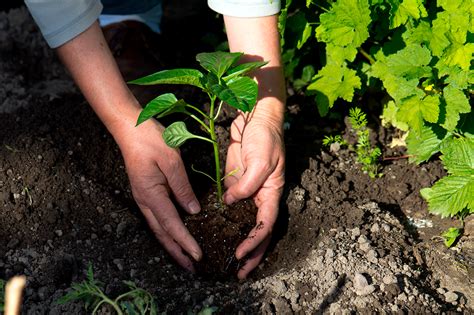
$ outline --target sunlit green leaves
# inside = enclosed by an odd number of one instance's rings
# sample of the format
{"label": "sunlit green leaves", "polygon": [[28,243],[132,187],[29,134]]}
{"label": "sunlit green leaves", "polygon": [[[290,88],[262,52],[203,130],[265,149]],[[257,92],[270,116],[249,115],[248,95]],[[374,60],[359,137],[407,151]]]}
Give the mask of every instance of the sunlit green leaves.
{"label": "sunlit green leaves", "polygon": [[169,147],[173,148],[177,148],[179,147],[188,140],[193,138],[198,139],[204,140],[212,142],[210,139],[206,138],[193,134],[187,130],[185,123],[181,121],[177,121],[168,126],[164,131],[162,135],[165,142]]}
{"label": "sunlit green leaves", "polygon": [[199,62],[202,67],[219,78],[230,68],[232,67],[243,54],[241,53],[216,52],[215,52],[209,53],[200,53],[196,56],[196,60]]}
{"label": "sunlit green leaves", "polygon": [[445,122],[441,125],[450,132],[455,129],[459,120],[461,113],[468,113],[472,110],[467,97],[462,91],[451,86],[447,86],[443,91],[443,95],[446,103],[446,117]]}
{"label": "sunlit green leaves", "polygon": [[460,138],[458,139],[453,139],[446,145],[441,150],[443,154],[442,158],[445,166],[450,174],[450,175],[441,179],[431,188],[423,188],[420,192],[424,198],[428,201],[430,212],[436,213],[444,217],[451,217],[456,215],[467,208],[470,214],[474,212],[474,140],[467,138]]}
{"label": "sunlit green leaves", "polygon": [[178,101],[175,95],[171,93],[167,93],[159,96],[150,101],[141,112],[138,118],[137,122],[137,126],[150,118],[155,116],[159,118],[163,117],[172,113],[179,112],[185,112],[185,108],[186,104],[182,99]]}
{"label": "sunlit green leaves", "polygon": [[390,4],[391,8],[390,13],[390,28],[395,28],[406,23],[410,18],[415,19],[419,19],[422,17],[426,17],[427,15],[426,9],[425,9],[423,4],[424,0],[387,0]]}
{"label": "sunlit green leaves", "polygon": [[227,75],[223,78],[226,82],[233,78],[237,76],[241,76],[246,74],[267,64],[269,62],[265,61],[258,61],[256,62],[251,62],[240,64],[236,66],[231,68],[225,73]]}
{"label": "sunlit green leaves", "polygon": [[443,131],[440,127],[436,127],[432,125],[422,125],[420,133],[412,132],[409,133],[406,140],[408,152],[410,156],[410,162],[414,162],[418,164],[427,161],[431,156],[439,151],[442,144],[445,140],[452,136],[452,134]]}
{"label": "sunlit green leaves", "polygon": [[319,71],[311,84],[307,88],[308,92],[316,95],[316,101],[320,115],[325,116],[328,112],[329,108],[331,108],[336,100],[336,99],[341,98],[347,101],[351,101],[354,93],[354,90],[361,87],[361,82],[355,71],[344,66],[340,66],[335,64],[328,64]]}
{"label": "sunlit green leaves", "polygon": [[169,84],[186,84],[196,86],[202,88],[201,79],[203,75],[200,71],[193,69],[173,69],[171,70],[164,70],[129,82],[127,82],[131,84],[144,85]]}

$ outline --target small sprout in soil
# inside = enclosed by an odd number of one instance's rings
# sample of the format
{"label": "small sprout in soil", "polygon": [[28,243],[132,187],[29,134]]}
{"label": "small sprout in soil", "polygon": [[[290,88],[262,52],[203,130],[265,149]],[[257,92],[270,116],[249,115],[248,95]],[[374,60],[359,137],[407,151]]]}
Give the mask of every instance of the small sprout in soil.
{"label": "small sprout in soil", "polygon": [[349,114],[349,119],[353,129],[356,131],[357,136],[357,140],[356,147],[355,151],[357,155],[357,161],[362,164],[362,170],[368,173],[371,178],[375,178],[383,175],[379,171],[379,167],[378,160],[381,155],[381,151],[379,147],[372,148],[370,141],[370,137],[369,130],[367,127],[367,123],[366,114],[360,110],[361,109],[356,107],[350,109]]}
{"label": "small sprout in soil", "polygon": [[132,281],[124,281],[124,282],[130,290],[113,299],[107,296],[102,289],[104,284],[94,278],[92,266],[89,263],[86,280],[80,283],[74,283],[72,286],[72,291],[68,293],[57,301],[58,304],[65,304],[72,301],[79,300],[84,301],[86,310],[92,310],[91,314],[96,314],[100,310],[102,306],[108,305],[112,307],[118,315],[129,314],[148,314],[153,315],[158,314],[157,306],[153,297],[150,293],[143,289],[139,288]]}
{"label": "small sprout in soil", "polygon": [[326,135],[323,140],[322,143],[324,146],[330,147],[332,143],[337,143],[341,146],[346,146],[348,145],[346,141],[343,139],[341,135],[337,135],[333,136],[332,135],[328,136]]}
{"label": "small sprout in soil", "polygon": [[458,239],[462,234],[463,233],[463,229],[462,228],[458,228],[452,227],[442,233],[441,236],[443,237],[445,246],[449,248],[453,246]]}
{"label": "small sprout in soil", "polygon": [[170,93],[162,94],[148,103],[138,117],[137,126],[152,117],[161,118],[173,113],[182,113],[194,119],[202,128],[207,136],[200,136],[189,132],[183,121],[177,121],[168,126],[163,133],[164,143],[173,148],[177,148],[190,139],[199,139],[211,143],[213,147],[215,164],[215,177],[199,170],[198,173],[204,174],[212,180],[217,187],[218,202],[222,203],[222,179],[233,174],[228,174],[222,177],[219,156],[219,150],[215,128],[215,122],[221,112],[224,102],[243,112],[251,112],[257,100],[258,86],[254,80],[246,75],[250,72],[265,65],[267,62],[259,62],[237,63],[244,53],[212,52],[197,54],[196,59],[205,72],[194,69],[175,69],[162,71],[134,80],[128,83],[142,85],[171,84],[182,84],[191,85],[199,88],[208,95],[210,101],[209,112],[202,111],[199,107],[190,104]]}

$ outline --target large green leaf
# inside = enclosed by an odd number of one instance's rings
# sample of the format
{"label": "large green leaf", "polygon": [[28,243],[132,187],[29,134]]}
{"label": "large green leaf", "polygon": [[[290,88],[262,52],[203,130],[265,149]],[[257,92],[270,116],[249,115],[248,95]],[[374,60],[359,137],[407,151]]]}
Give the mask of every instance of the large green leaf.
{"label": "large green leaf", "polygon": [[[445,168],[447,169],[450,174],[459,175],[470,176],[468,175],[474,176],[474,139],[466,138],[458,138],[452,140],[445,146],[441,150],[443,154],[441,158],[443,160]],[[474,195],[471,197],[474,198]]]}
{"label": "large green leaf", "polygon": [[203,88],[201,83],[201,79],[203,75],[200,71],[193,69],[174,69],[170,70],[166,70],[160,71],[155,73],[135,80],[129,81],[130,84],[145,85],[168,84],[187,84]]}
{"label": "large green leaf", "polygon": [[319,112],[324,117],[337,99],[341,98],[347,101],[351,101],[354,93],[354,90],[361,87],[361,82],[355,71],[346,67],[345,65],[341,66],[334,64],[328,64],[319,71],[316,75],[313,82],[308,86],[307,90],[309,93],[316,94],[316,100]]}
{"label": "large green leaf", "polygon": [[424,124],[424,120],[428,121],[433,123],[437,121],[439,114],[439,109],[440,101],[438,95],[428,95],[421,99],[416,96],[411,97],[403,101],[400,106],[396,118],[399,120],[407,123],[417,135],[421,134],[422,127]]}
{"label": "large green leaf", "polygon": [[428,201],[430,212],[441,215],[443,217],[452,217],[467,207],[470,213],[474,212],[474,175],[468,176],[451,175],[441,179],[430,188],[425,188],[420,191],[421,195]]}
{"label": "large green leaf", "polygon": [[141,112],[138,118],[137,122],[137,126],[152,117],[157,116],[157,119],[176,112],[185,112],[185,107],[186,103],[182,100],[177,100],[176,96],[172,93],[168,93],[159,96],[149,102]]}
{"label": "large green leaf", "polygon": [[215,75],[219,78],[230,68],[232,67],[243,54],[238,52],[234,53],[225,52],[217,51],[219,52],[203,53],[199,53],[196,57],[196,59],[204,69]]}
{"label": "large green leaf", "polygon": [[226,72],[226,76],[223,78],[226,82],[233,78],[237,76],[240,76],[248,73],[251,71],[261,67],[267,64],[269,62],[265,61],[257,61],[255,62],[250,62],[241,64],[231,68]]}
{"label": "large green leaf", "polygon": [[431,156],[438,152],[444,140],[452,135],[451,133],[447,133],[441,134],[434,131],[434,127],[425,125],[423,125],[421,129],[421,133],[410,132],[408,135],[406,140],[408,152],[412,157],[410,157],[410,162],[414,162],[418,164],[428,160]]}
{"label": "large green leaf", "polygon": [[182,145],[183,143],[192,138],[204,140],[213,142],[212,140],[193,134],[187,130],[185,123],[181,121],[173,123],[167,127],[164,131],[162,135],[165,142],[169,147],[176,148]]}
{"label": "large green leaf", "polygon": [[258,94],[258,85],[254,80],[248,77],[236,77],[226,82],[222,81],[219,83],[214,75],[208,75],[208,87],[218,98],[231,106],[244,112],[250,112],[256,103]]}
{"label": "large green leaf", "polygon": [[449,131],[451,131],[455,129],[459,120],[461,113],[468,113],[472,110],[471,106],[467,97],[462,90],[455,88],[449,85],[443,90],[443,94],[446,104],[446,117],[445,122],[441,125]]}

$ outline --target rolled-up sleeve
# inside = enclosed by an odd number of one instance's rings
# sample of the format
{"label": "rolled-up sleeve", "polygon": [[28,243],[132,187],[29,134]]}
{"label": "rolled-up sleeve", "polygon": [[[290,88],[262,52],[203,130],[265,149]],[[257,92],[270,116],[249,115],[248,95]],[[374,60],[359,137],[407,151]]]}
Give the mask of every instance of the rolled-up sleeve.
{"label": "rolled-up sleeve", "polygon": [[281,5],[281,0],[208,0],[208,6],[215,11],[224,15],[238,17],[256,17],[267,16],[276,14],[280,11]]}
{"label": "rolled-up sleeve", "polygon": [[25,3],[47,42],[51,48],[55,48],[63,44],[72,39],[84,31],[98,19],[103,7],[99,0],[25,0]]}

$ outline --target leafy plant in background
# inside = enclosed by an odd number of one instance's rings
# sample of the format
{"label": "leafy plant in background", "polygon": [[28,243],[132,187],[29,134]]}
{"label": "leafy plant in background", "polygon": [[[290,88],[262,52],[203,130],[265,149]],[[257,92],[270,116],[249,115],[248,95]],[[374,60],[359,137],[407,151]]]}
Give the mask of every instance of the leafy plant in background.
{"label": "leafy plant in background", "polygon": [[[422,163],[441,151],[442,160],[450,175],[421,193],[429,204],[430,211],[449,218],[465,212],[474,213],[474,190],[472,182],[472,165],[470,160],[454,161],[450,152],[468,152],[473,157],[471,143],[474,137],[474,115],[470,102],[473,92],[474,74],[472,58],[474,51],[474,3],[470,0],[441,0],[435,1],[413,0],[354,0],[316,1],[287,0],[280,21],[280,29],[283,39],[283,55],[289,55],[286,74],[291,81],[296,70],[312,65],[319,69],[307,84],[306,93],[314,95],[320,115],[325,116],[338,100],[352,101],[355,94],[363,95],[368,91],[385,91],[391,98],[384,106],[382,120],[408,133],[406,142],[411,162]],[[470,166],[460,170],[451,163],[463,163]],[[288,42],[288,34],[293,34],[296,42]]]}
{"label": "leafy plant in background", "polygon": [[150,293],[137,287],[132,281],[124,281],[130,290],[113,299],[107,296],[102,289],[104,285],[99,281],[94,278],[93,269],[91,264],[89,264],[85,281],[78,283],[72,284],[72,291],[68,293],[57,301],[58,304],[63,304],[77,300],[84,301],[86,310],[91,311],[91,314],[95,314],[106,304],[110,305],[118,315],[127,314],[138,314],[142,315],[149,314],[149,315],[158,314],[156,305],[154,299]]}
{"label": "leafy plant in background", "polygon": [[352,128],[356,131],[357,137],[357,141],[355,150],[357,155],[357,161],[362,164],[362,170],[368,173],[371,178],[373,178],[380,176],[378,163],[381,151],[378,147],[372,148],[370,141],[370,137],[369,130],[367,127],[367,123],[366,114],[361,111],[360,108],[355,107],[350,109],[349,114],[349,118]]}
{"label": "leafy plant in background", "polygon": [[173,113],[184,113],[199,123],[208,136],[206,137],[195,135],[188,131],[183,121],[177,121],[168,126],[163,133],[163,138],[166,144],[173,148],[181,146],[186,140],[194,138],[209,142],[213,145],[215,165],[215,177],[211,176],[204,172],[197,171],[207,176],[216,184],[218,200],[222,202],[222,181],[226,176],[222,177],[219,156],[219,150],[215,128],[215,122],[221,112],[224,102],[243,112],[251,112],[257,100],[258,88],[257,83],[245,74],[266,64],[266,62],[252,62],[237,64],[243,53],[213,52],[211,53],[200,53],[195,57],[206,73],[193,69],[182,69],[164,70],[130,82],[129,83],[141,85],[170,84],[185,84],[194,86],[199,88],[207,94],[210,100],[209,113],[205,113],[196,106],[188,104],[182,99],[178,100],[174,94],[169,93],[158,96],[147,104],[138,118],[137,125],[153,117],[161,118]]}

